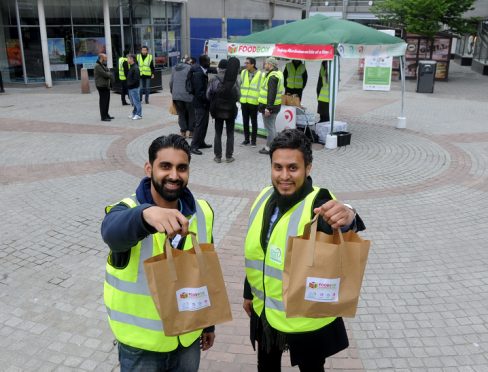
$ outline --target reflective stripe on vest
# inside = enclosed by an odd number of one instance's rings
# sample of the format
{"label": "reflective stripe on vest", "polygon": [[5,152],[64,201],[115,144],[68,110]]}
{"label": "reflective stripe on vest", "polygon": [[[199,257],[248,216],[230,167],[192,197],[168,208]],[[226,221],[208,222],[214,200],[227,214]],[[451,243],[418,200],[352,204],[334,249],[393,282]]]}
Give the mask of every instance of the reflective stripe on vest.
{"label": "reflective stripe on vest", "polygon": [[302,89],[303,87],[303,75],[306,70],[305,64],[303,63],[298,66],[298,68],[295,68],[294,64],[290,61],[286,66],[288,74],[287,79],[287,88],[296,89]]}
{"label": "reflective stripe on vest", "polygon": [[329,102],[329,83],[326,84],[325,77],[325,69],[322,65],[320,72],[320,77],[318,77],[322,79],[322,87],[319,93],[318,101],[327,102]]}
{"label": "reflective stripe on vest", "polygon": [[258,70],[254,76],[251,82],[249,82],[249,73],[246,69],[241,72],[241,94],[240,103],[247,103],[255,105],[258,105],[258,101],[262,82],[263,73]]}
{"label": "reflective stripe on vest", "polygon": [[303,200],[292,208],[277,221],[269,240],[265,254],[261,245],[261,241],[264,213],[269,198],[274,190],[270,187],[263,190],[258,197],[251,210],[249,231],[246,238],[245,251],[246,274],[253,294],[253,308],[259,316],[266,307],[266,316],[272,327],[280,331],[289,333],[298,332],[306,332],[316,330],[332,322],[335,318],[330,317],[318,319],[304,318],[286,318],[284,303],[282,297],[282,284],[284,261],[289,236],[302,236],[305,225],[311,218],[311,211],[316,197],[320,191],[318,187]]}
{"label": "reflective stripe on vest", "polygon": [[267,104],[268,86],[269,80],[271,76],[276,76],[278,79],[277,94],[273,105],[281,105],[282,93],[284,86],[284,74],[280,71],[271,71],[266,77],[264,82],[261,87],[258,102],[263,104]]}
{"label": "reflective stripe on vest", "polygon": [[137,57],[137,61],[140,69],[140,75],[151,76],[152,72],[150,67],[152,60],[152,56],[151,54],[147,54],[145,59],[143,61],[142,59],[142,55],[138,53]]}
{"label": "reflective stripe on vest", "polygon": [[123,67],[123,63],[127,61],[127,58],[123,57],[122,57],[120,58],[119,59],[119,80],[123,81],[127,79],[126,78]]}
{"label": "reflective stripe on vest", "polygon": [[[117,269],[111,265],[111,254],[108,259],[104,286],[104,297],[111,328],[118,340],[128,345],[146,350],[161,352],[167,352],[175,350],[180,343],[187,348],[201,335],[202,331],[196,331],[177,337],[168,337],[164,335],[163,325],[150,294],[145,274],[143,263],[147,259],[163,252],[165,234],[149,235],[130,250],[129,262],[126,267]],[[197,234],[197,238],[200,243],[211,242],[213,222],[213,213],[206,202],[196,200],[196,220],[191,225],[189,230]],[[121,201],[130,208],[140,205],[135,195]],[[185,240],[184,250],[192,248],[191,238]],[[112,206],[106,208],[107,214]]]}

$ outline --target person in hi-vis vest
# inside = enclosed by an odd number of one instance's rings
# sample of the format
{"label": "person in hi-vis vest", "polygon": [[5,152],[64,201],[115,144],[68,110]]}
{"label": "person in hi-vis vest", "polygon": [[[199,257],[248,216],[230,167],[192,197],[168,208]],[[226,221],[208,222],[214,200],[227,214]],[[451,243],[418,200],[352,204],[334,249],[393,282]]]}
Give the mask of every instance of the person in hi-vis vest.
{"label": "person in hi-vis vest", "polygon": [[286,64],[283,72],[285,83],[285,94],[297,94],[301,101],[302,99],[302,94],[308,80],[308,75],[305,63],[299,60],[294,60]]}
{"label": "person in hi-vis vest", "polygon": [[342,318],[286,318],[285,309],[282,296],[282,280],[288,237],[303,235],[305,224],[311,220],[316,213],[320,213],[317,230],[331,235],[333,230],[339,228],[344,232],[351,230],[360,231],[365,229],[364,224],[352,206],[338,202],[329,190],[314,186],[311,177],[313,155],[311,143],[303,132],[297,129],[286,129],[275,138],[270,147],[271,172],[272,186],[264,188],[252,206],[245,245],[245,254],[246,276],[244,287],[244,309],[250,318],[250,335],[253,348],[258,342],[258,372],[280,371],[282,352],[289,349],[292,366],[298,365],[301,372],[324,371],[325,359],[349,346],[347,334]]}
{"label": "person in hi-vis vest", "polygon": [[142,46],[141,50],[141,54],[137,54],[137,62],[139,66],[141,78],[140,81],[140,100],[142,103],[143,90],[145,90],[145,103],[148,104],[149,102],[150,85],[150,81],[154,78],[154,65],[153,56],[150,54],[148,54],[148,46]]}
{"label": "person in hi-vis vest", "polygon": [[127,78],[129,71],[130,66],[129,65],[127,61],[127,57],[130,53],[131,54],[129,50],[125,49],[123,53],[123,56],[119,58],[118,65],[119,75],[119,79],[121,82],[122,87],[121,96],[122,105],[129,105],[129,104],[126,100],[126,95],[128,96]]}
{"label": "person in hi-vis vest", "polygon": [[[250,57],[246,58],[245,67],[241,74],[241,80],[240,84],[241,94],[240,102],[241,106],[245,139],[240,146],[246,146],[250,144],[255,149],[258,129],[258,110],[260,89],[264,79],[264,73],[258,70],[256,66],[256,59]],[[252,132],[250,137],[249,121],[251,121],[252,127]]]}
{"label": "person in hi-vis vest", "polygon": [[317,112],[320,116],[320,122],[326,122],[330,121],[329,106],[330,96],[328,66],[328,61],[322,61],[316,90],[318,103]]}
{"label": "person in hi-vis vest", "polygon": [[104,299],[111,328],[118,342],[118,352],[121,372],[143,371],[148,372],[173,371],[186,372],[198,372],[201,350],[205,351],[212,347],[215,337],[214,326],[175,337],[165,336],[163,325],[149,291],[142,261],[164,252],[164,243],[167,235],[173,248],[187,251],[193,247],[191,239],[187,236],[189,232],[195,233],[199,243],[213,243],[212,234],[214,215],[208,203],[203,200],[196,200],[187,187],[189,176],[191,153],[190,147],[184,138],[176,134],[156,138],[149,147],[149,160],[144,167],[146,177],[141,182],[135,193],[106,208],[106,215],[102,223],[101,233],[104,241],[110,249],[106,266],[104,289]]}

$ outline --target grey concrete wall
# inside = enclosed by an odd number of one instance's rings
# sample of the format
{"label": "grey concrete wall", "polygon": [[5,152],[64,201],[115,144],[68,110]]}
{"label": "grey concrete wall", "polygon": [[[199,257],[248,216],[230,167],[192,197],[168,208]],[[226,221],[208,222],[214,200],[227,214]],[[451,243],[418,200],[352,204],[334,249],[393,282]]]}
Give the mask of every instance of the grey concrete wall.
{"label": "grey concrete wall", "polygon": [[474,5],[475,9],[476,10],[465,13],[464,17],[466,18],[473,17],[481,17],[485,18],[488,17],[488,0],[477,0]]}

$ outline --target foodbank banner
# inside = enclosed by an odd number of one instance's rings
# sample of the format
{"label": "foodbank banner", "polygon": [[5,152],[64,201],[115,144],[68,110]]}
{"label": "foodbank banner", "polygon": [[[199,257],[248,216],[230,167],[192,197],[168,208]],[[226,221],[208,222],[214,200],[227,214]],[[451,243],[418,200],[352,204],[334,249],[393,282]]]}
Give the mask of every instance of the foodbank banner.
{"label": "foodbank banner", "polygon": [[334,49],[332,45],[303,45],[281,44],[248,44],[230,43],[228,46],[228,56],[245,57],[266,57],[273,56],[291,59],[306,60],[329,60],[333,59]]}

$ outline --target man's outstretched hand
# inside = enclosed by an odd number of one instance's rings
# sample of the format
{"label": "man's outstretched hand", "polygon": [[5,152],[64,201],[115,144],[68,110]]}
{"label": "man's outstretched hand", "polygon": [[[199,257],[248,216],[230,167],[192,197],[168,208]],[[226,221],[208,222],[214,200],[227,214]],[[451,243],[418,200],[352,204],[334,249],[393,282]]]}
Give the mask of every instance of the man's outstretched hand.
{"label": "man's outstretched hand", "polygon": [[182,213],[175,209],[168,209],[157,207],[149,207],[142,212],[142,216],[147,223],[155,228],[160,233],[166,233],[172,239],[176,234],[180,234],[183,237],[188,235],[189,221]]}
{"label": "man's outstretched hand", "polygon": [[330,200],[324,204],[319,208],[314,208],[314,213],[319,213],[323,218],[333,229],[337,229],[341,226],[349,226],[352,222],[355,215],[354,211],[342,204],[336,200]]}

